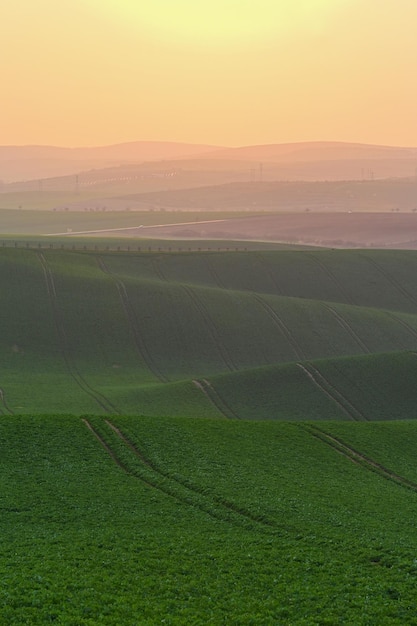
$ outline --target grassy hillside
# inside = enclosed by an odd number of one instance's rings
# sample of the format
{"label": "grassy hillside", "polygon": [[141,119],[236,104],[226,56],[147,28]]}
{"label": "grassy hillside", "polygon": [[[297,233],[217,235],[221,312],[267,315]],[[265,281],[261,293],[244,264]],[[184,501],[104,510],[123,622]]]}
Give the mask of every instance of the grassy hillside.
{"label": "grassy hillside", "polygon": [[415,355],[417,348],[417,256],[414,252],[374,251],[272,251],[176,253],[130,253],[1,248],[0,253],[0,286],[2,297],[0,312],[0,408],[3,413],[91,413],[228,417],[250,419],[413,419]]}
{"label": "grassy hillside", "polygon": [[415,456],[417,429],[416,422],[368,424],[322,422],[318,428],[310,423],[245,422],[216,420],[112,418],[42,416],[0,419],[1,469],[0,623],[9,625],[58,623],[79,625],[194,624],[255,624],[310,625],[346,623],[354,625],[415,624],[416,539],[415,520],[417,514]]}

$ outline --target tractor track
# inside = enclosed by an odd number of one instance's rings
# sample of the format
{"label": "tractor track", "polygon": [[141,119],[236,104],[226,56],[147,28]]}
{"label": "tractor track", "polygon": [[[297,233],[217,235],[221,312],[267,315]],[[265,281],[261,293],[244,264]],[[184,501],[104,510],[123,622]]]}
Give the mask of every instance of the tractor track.
{"label": "tractor track", "polygon": [[210,382],[205,379],[195,379],[192,381],[195,386],[201,390],[222,415],[228,419],[241,419],[230,407],[226,402],[215,389]]}
{"label": "tractor track", "polygon": [[339,391],[310,363],[297,363],[297,366],[303,371],[304,371],[309,378],[326,396],[339,406],[339,407],[351,420],[358,421],[366,421],[366,417]]}
{"label": "tractor track", "polygon": [[[191,486],[186,481],[182,481],[160,470],[157,466],[144,456],[142,452],[111,421],[105,420],[107,426],[123,443],[126,447],[149,473],[150,477],[146,478],[136,473],[125,463],[120,459],[93,425],[86,418],[82,418],[83,422],[117,466],[130,476],[144,484],[166,495],[187,506],[201,511],[217,521],[225,522],[232,525],[251,524],[255,523],[264,530],[271,530],[277,525],[272,521],[263,519],[221,497],[213,496],[210,501],[204,491]],[[178,488],[186,493],[178,493]]]}
{"label": "tractor track", "polygon": [[390,318],[399,324],[404,328],[411,334],[416,338],[417,338],[417,330],[415,329],[404,320],[403,320],[395,314],[391,312],[385,310],[385,314]]}
{"label": "tractor track", "polygon": [[353,300],[349,294],[345,290],[338,279],[337,279],[333,273],[321,260],[317,258],[314,254],[310,253],[309,256],[321,269],[330,279],[337,288],[342,295],[346,303],[355,304]]}
{"label": "tractor track", "polygon": [[4,409],[0,409],[1,413],[4,414],[4,410],[8,415],[14,415],[14,414],[13,410],[11,410],[6,401],[4,390],[0,388],[0,403],[2,404],[3,408]]}
{"label": "tractor track", "polygon": [[57,296],[54,278],[50,267],[43,253],[39,252],[37,255],[43,269],[47,291],[53,315],[54,322],[61,351],[65,364],[70,375],[78,386],[88,395],[107,413],[120,414],[120,413],[113,403],[101,393],[95,390],[83,377],[79,371],[71,356],[68,347],[69,343],[62,318],[57,303]]}
{"label": "tractor track", "polygon": [[[159,467],[147,458],[145,456],[134,443],[130,441],[126,435],[110,421],[106,419],[105,422],[115,433],[129,448],[141,462],[157,474],[163,478],[174,482],[183,488],[199,496],[207,499],[207,495],[203,490],[191,485],[187,480],[181,480],[177,477],[173,476],[167,472],[162,471]],[[257,516],[222,497],[214,495],[212,497],[214,503],[223,507],[253,522],[265,524],[269,526],[273,525],[272,522],[261,521]]]}
{"label": "tractor track", "polygon": [[116,276],[112,271],[108,269],[104,261],[101,257],[96,257],[97,262],[101,271],[110,277],[116,286],[125,316],[127,320],[133,338],[136,351],[151,373],[161,382],[168,382],[168,378],[163,374],[156,365],[148,349],[138,328],[137,318],[125,285],[123,281]]}
{"label": "tractor track", "polygon": [[297,359],[304,360],[306,356],[303,350],[297,340],[296,340],[287,326],[278,315],[274,309],[266,302],[262,296],[257,293],[252,292],[256,300],[262,307],[273,321],[275,325],[285,337],[290,345],[295,354]]}
{"label": "tractor track", "polygon": [[256,257],[262,266],[265,270],[275,288],[275,291],[273,295],[283,296],[285,295],[279,285],[275,277],[272,272],[270,267],[261,253],[262,252],[255,252]]}
{"label": "tractor track", "polygon": [[344,317],[338,313],[335,309],[327,303],[323,302],[322,304],[324,308],[326,308],[335,318],[338,322],[340,326],[346,330],[360,347],[364,352],[370,354],[371,351],[354,330]]}
{"label": "tractor track", "polygon": [[405,289],[398,280],[384,269],[372,258],[362,254],[363,258],[364,258],[378,270],[380,274],[382,274],[391,284],[395,288],[407,299],[414,305],[417,306],[417,302],[416,298]]}
{"label": "tractor track", "polygon": [[417,493],[417,483],[406,478],[389,469],[382,464],[375,461],[371,458],[345,443],[341,439],[330,434],[315,425],[311,424],[307,425],[303,424],[302,428],[321,441],[331,447],[340,454],[366,469],[375,473],[388,480]]}
{"label": "tractor track", "polygon": [[190,286],[182,284],[181,287],[189,297],[193,303],[196,309],[201,315],[216,347],[225,365],[229,371],[235,371],[238,369],[232,359],[228,351],[227,351],[219,337],[216,326],[211,317],[211,316],[202,302],[195,292]]}
{"label": "tractor track", "polygon": [[206,263],[210,274],[214,281],[216,286],[221,289],[227,289],[223,282],[220,278],[212,263],[208,257],[206,257]]}

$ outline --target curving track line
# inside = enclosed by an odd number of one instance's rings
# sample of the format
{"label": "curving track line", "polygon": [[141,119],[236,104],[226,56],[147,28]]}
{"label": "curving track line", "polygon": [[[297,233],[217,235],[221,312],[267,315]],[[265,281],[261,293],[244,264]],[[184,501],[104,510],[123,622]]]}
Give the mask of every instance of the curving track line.
{"label": "curving track line", "polygon": [[261,266],[263,266],[266,274],[268,275],[273,285],[275,286],[275,290],[274,295],[281,295],[281,296],[285,295],[283,292],[271,270],[270,266],[266,261],[264,257],[261,252],[257,251],[259,252],[255,252],[256,257],[260,262]]}
{"label": "curving track line", "polygon": [[160,470],[155,464],[145,457],[141,451],[113,424],[109,420],[104,421],[108,427],[123,443],[132,454],[139,460],[141,465],[148,471],[148,479],[131,470],[129,466],[120,459],[97,430],[88,419],[83,418],[82,421],[112,459],[125,473],[152,488],[190,507],[196,508],[215,519],[235,525],[243,522],[245,526],[249,523],[255,523],[265,530],[270,529],[275,526],[274,522],[260,517],[222,498],[215,496],[210,500],[205,492]]}
{"label": "curving track line", "polygon": [[197,380],[197,379],[192,381],[197,388],[201,390],[210,401],[223,416],[229,419],[241,419],[230,407],[226,402],[215,389],[209,381],[205,379]]}
{"label": "curving track line", "polygon": [[365,353],[371,353],[371,351],[354,330],[344,317],[341,315],[331,306],[328,303],[322,302],[322,306],[325,308],[333,315],[340,325],[342,327],[346,330],[360,347]]}
{"label": "curving track line", "polygon": [[340,392],[323,376],[324,375],[310,363],[297,363],[297,365],[322,392],[330,399],[337,404],[349,419],[357,421],[366,421],[366,417]]}
{"label": "curving track line", "polygon": [[182,285],[182,288],[187,294],[193,303],[196,309],[200,314],[204,321],[206,326],[208,329],[214,343],[226,367],[231,371],[235,371],[238,369],[229,353],[220,339],[216,326],[211,317],[211,316],[202,302],[193,289],[187,285]]}
{"label": "curving track line", "polygon": [[57,297],[54,278],[48,263],[43,253],[39,252],[37,255],[43,269],[47,291],[51,306],[56,330],[63,358],[70,375],[79,387],[88,395],[107,413],[119,414],[119,412],[113,403],[101,393],[92,388],[82,376],[79,371],[70,355],[68,347],[68,340],[63,322],[57,302]]}
{"label": "curving track line", "polygon": [[6,401],[4,390],[0,388],[0,403],[2,404],[3,408],[4,409],[0,409],[0,411],[3,415],[5,410],[6,414],[13,415],[14,413],[9,407]]}
{"label": "curving track line", "polygon": [[393,287],[397,289],[401,294],[413,304],[417,307],[417,299],[404,288],[398,280],[381,267],[382,266],[372,258],[362,254],[363,258],[364,258],[378,270],[380,274],[382,274],[385,278],[385,279],[389,281]]}
{"label": "curving track line", "polygon": [[254,297],[271,318],[275,325],[285,337],[293,350],[296,358],[302,360],[306,358],[304,351],[287,326],[278,315],[274,309],[265,301],[263,297],[258,294],[253,292]]}
{"label": "curving track line", "polygon": [[345,443],[339,438],[332,435],[315,425],[310,424],[308,425],[305,424],[300,427],[309,432],[313,436],[331,447],[337,452],[354,462],[386,479],[394,482],[401,486],[411,490],[417,493],[417,483],[410,480],[385,467],[385,466],[375,461],[370,457],[362,453]]}
{"label": "curving track line", "polygon": [[136,351],[153,375],[161,382],[168,382],[168,378],[161,372],[155,363],[150,352],[145,343],[138,327],[137,317],[131,302],[124,282],[115,275],[112,271],[108,269],[104,261],[101,257],[97,257],[96,259],[100,269],[113,280],[118,291],[120,300],[134,340],[134,344]]}
{"label": "curving track line", "polygon": [[331,270],[319,259],[312,253],[310,253],[309,256],[321,269],[330,279],[337,288],[342,295],[345,301],[351,304],[354,304],[354,302],[350,295],[345,290],[338,279],[335,276]]}

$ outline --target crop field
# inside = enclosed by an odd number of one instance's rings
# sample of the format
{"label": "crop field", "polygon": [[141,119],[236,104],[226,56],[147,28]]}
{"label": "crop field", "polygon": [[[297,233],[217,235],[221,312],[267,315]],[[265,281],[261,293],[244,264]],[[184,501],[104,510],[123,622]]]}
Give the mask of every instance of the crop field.
{"label": "crop field", "polygon": [[6,414],[67,413],[127,414],[254,419],[306,419],[330,419],[379,420],[415,418],[417,359],[417,255],[410,251],[255,250],[243,252],[123,252],[0,248],[0,286],[2,297],[0,320],[1,411]]}
{"label": "crop field", "polygon": [[416,251],[370,250],[281,249],[149,251],[62,248],[55,240],[54,247],[0,246],[0,625],[132,626],[175,625],[331,625],[372,626],[417,624],[415,592],[417,577],[417,472],[415,462],[417,439],[417,257]]}
{"label": "crop field", "polygon": [[43,415],[23,418],[13,416],[0,420],[1,468],[0,624],[10,625],[55,623],[68,625],[205,624],[349,624],[356,625],[415,624],[417,617],[415,590],[417,574],[415,520],[417,512],[415,457],[417,422],[377,423],[296,423],[179,419]]}

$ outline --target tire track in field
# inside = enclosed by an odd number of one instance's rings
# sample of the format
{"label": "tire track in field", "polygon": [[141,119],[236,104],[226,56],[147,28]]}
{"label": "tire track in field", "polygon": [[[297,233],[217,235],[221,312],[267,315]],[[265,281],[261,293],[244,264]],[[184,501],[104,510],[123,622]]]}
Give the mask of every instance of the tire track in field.
{"label": "tire track in field", "polygon": [[[233,503],[224,498],[215,495],[209,496],[203,489],[191,484],[184,479],[182,480],[177,476],[173,476],[167,472],[165,472],[143,454],[136,444],[129,440],[127,436],[118,428],[113,423],[106,419],[105,422],[143,464],[158,475],[163,479],[170,481],[176,484],[200,498],[206,499],[206,506],[211,506],[214,504],[245,518],[252,522],[254,522],[269,526],[274,526],[273,522],[262,519],[248,510]],[[198,507],[207,512],[206,508]]]}
{"label": "tire track in field", "polygon": [[372,258],[362,254],[363,258],[364,258],[380,272],[391,284],[395,288],[407,299],[413,304],[417,307],[417,299],[404,288],[398,280],[388,272],[378,263]]}
{"label": "tire track in field", "polygon": [[283,296],[285,295],[280,287],[276,278],[273,274],[269,265],[266,261],[263,255],[259,251],[255,253],[256,257],[265,271],[265,272],[269,277],[271,281],[275,288],[274,295]]}
{"label": "tire track in field", "polygon": [[272,307],[266,302],[262,296],[254,292],[253,291],[253,295],[256,300],[262,307],[273,321],[275,325],[285,337],[293,350],[297,359],[305,360],[306,356],[301,346],[295,338],[287,326]]}
{"label": "tire track in field", "polygon": [[229,371],[235,371],[238,369],[229,352],[225,347],[219,336],[216,326],[212,318],[207,309],[195,292],[190,286],[182,284],[181,287],[185,291],[202,317],[214,343],[220,355],[222,360]]}
{"label": "tire track in field", "polygon": [[310,424],[308,425],[304,424],[302,428],[307,431],[313,436],[334,449],[335,451],[349,459],[353,462],[360,465],[366,469],[375,473],[388,480],[392,481],[401,486],[411,490],[417,493],[417,483],[406,478],[389,469],[382,464],[374,460],[370,457],[360,452],[356,449],[342,441],[341,439],[332,435],[315,425]]}
{"label": "tire track in field", "polygon": [[61,351],[65,364],[70,375],[79,387],[88,395],[107,413],[120,414],[120,413],[113,403],[105,396],[90,386],[80,373],[70,354],[68,347],[69,343],[60,311],[57,302],[57,296],[54,278],[50,267],[43,253],[39,252],[37,256],[42,266],[49,299],[52,310],[55,326]]}
{"label": "tire track in field", "polygon": [[370,354],[371,350],[368,347],[362,340],[356,332],[343,316],[327,303],[323,302],[322,305],[325,308],[333,315],[338,322],[341,327],[345,329],[360,347],[364,352]]}
{"label": "tire track in field", "polygon": [[2,405],[4,410],[0,409],[0,410],[3,415],[5,410],[6,414],[13,415],[14,415],[14,413],[9,407],[6,401],[4,390],[0,388],[0,401]]}
{"label": "tire track in field", "polygon": [[399,324],[404,328],[411,334],[416,338],[417,338],[417,330],[415,329],[409,324],[404,320],[399,317],[395,314],[391,312],[387,311],[384,311],[387,316]]}
{"label": "tire track in field", "polygon": [[[148,478],[136,473],[123,461],[119,457],[88,419],[82,417],[82,421],[114,462],[123,472],[144,484],[164,494],[189,507],[198,509],[214,519],[234,525],[249,524],[256,523],[265,530],[275,526],[274,522],[262,518],[222,498],[214,497],[210,502],[204,492],[192,487],[185,482],[183,482],[164,473],[159,468],[143,455],[141,451],[113,424],[106,419],[106,423],[111,432],[121,440],[126,448],[140,461],[141,466],[149,473]],[[183,493],[178,493],[179,488]]]}
{"label": "tire track in field", "polygon": [[207,256],[206,258],[206,262],[209,272],[212,277],[214,281],[216,286],[221,289],[227,289],[227,288],[221,279],[217,271],[213,266],[212,262],[211,261]]}
{"label": "tire track in field", "polygon": [[349,419],[356,421],[366,421],[366,417],[340,392],[325,378],[323,374],[310,363],[305,362],[303,363],[297,363],[297,365],[320,390],[330,399],[339,406],[339,407]]}
{"label": "tire track in field", "polygon": [[109,276],[113,281],[116,286],[125,316],[133,338],[136,351],[151,373],[161,382],[168,382],[168,378],[159,370],[140,332],[136,314],[133,307],[124,282],[107,267],[104,261],[101,257],[96,257],[97,262],[102,272]]}
{"label": "tire track in field", "polygon": [[194,385],[204,393],[204,394],[223,416],[229,419],[240,419],[240,418],[220,395],[217,391],[209,381],[205,379],[196,379],[192,381]]}
{"label": "tire track in field", "polygon": [[151,261],[152,267],[156,276],[162,281],[166,283],[167,279],[162,270],[160,266],[160,264],[155,257],[152,257]]}
{"label": "tire track in field", "polygon": [[341,293],[343,297],[346,302],[351,304],[355,304],[352,298],[344,288],[340,282],[329,268],[319,259],[312,253],[309,253],[309,256],[321,269],[330,279],[337,288],[340,293]]}

